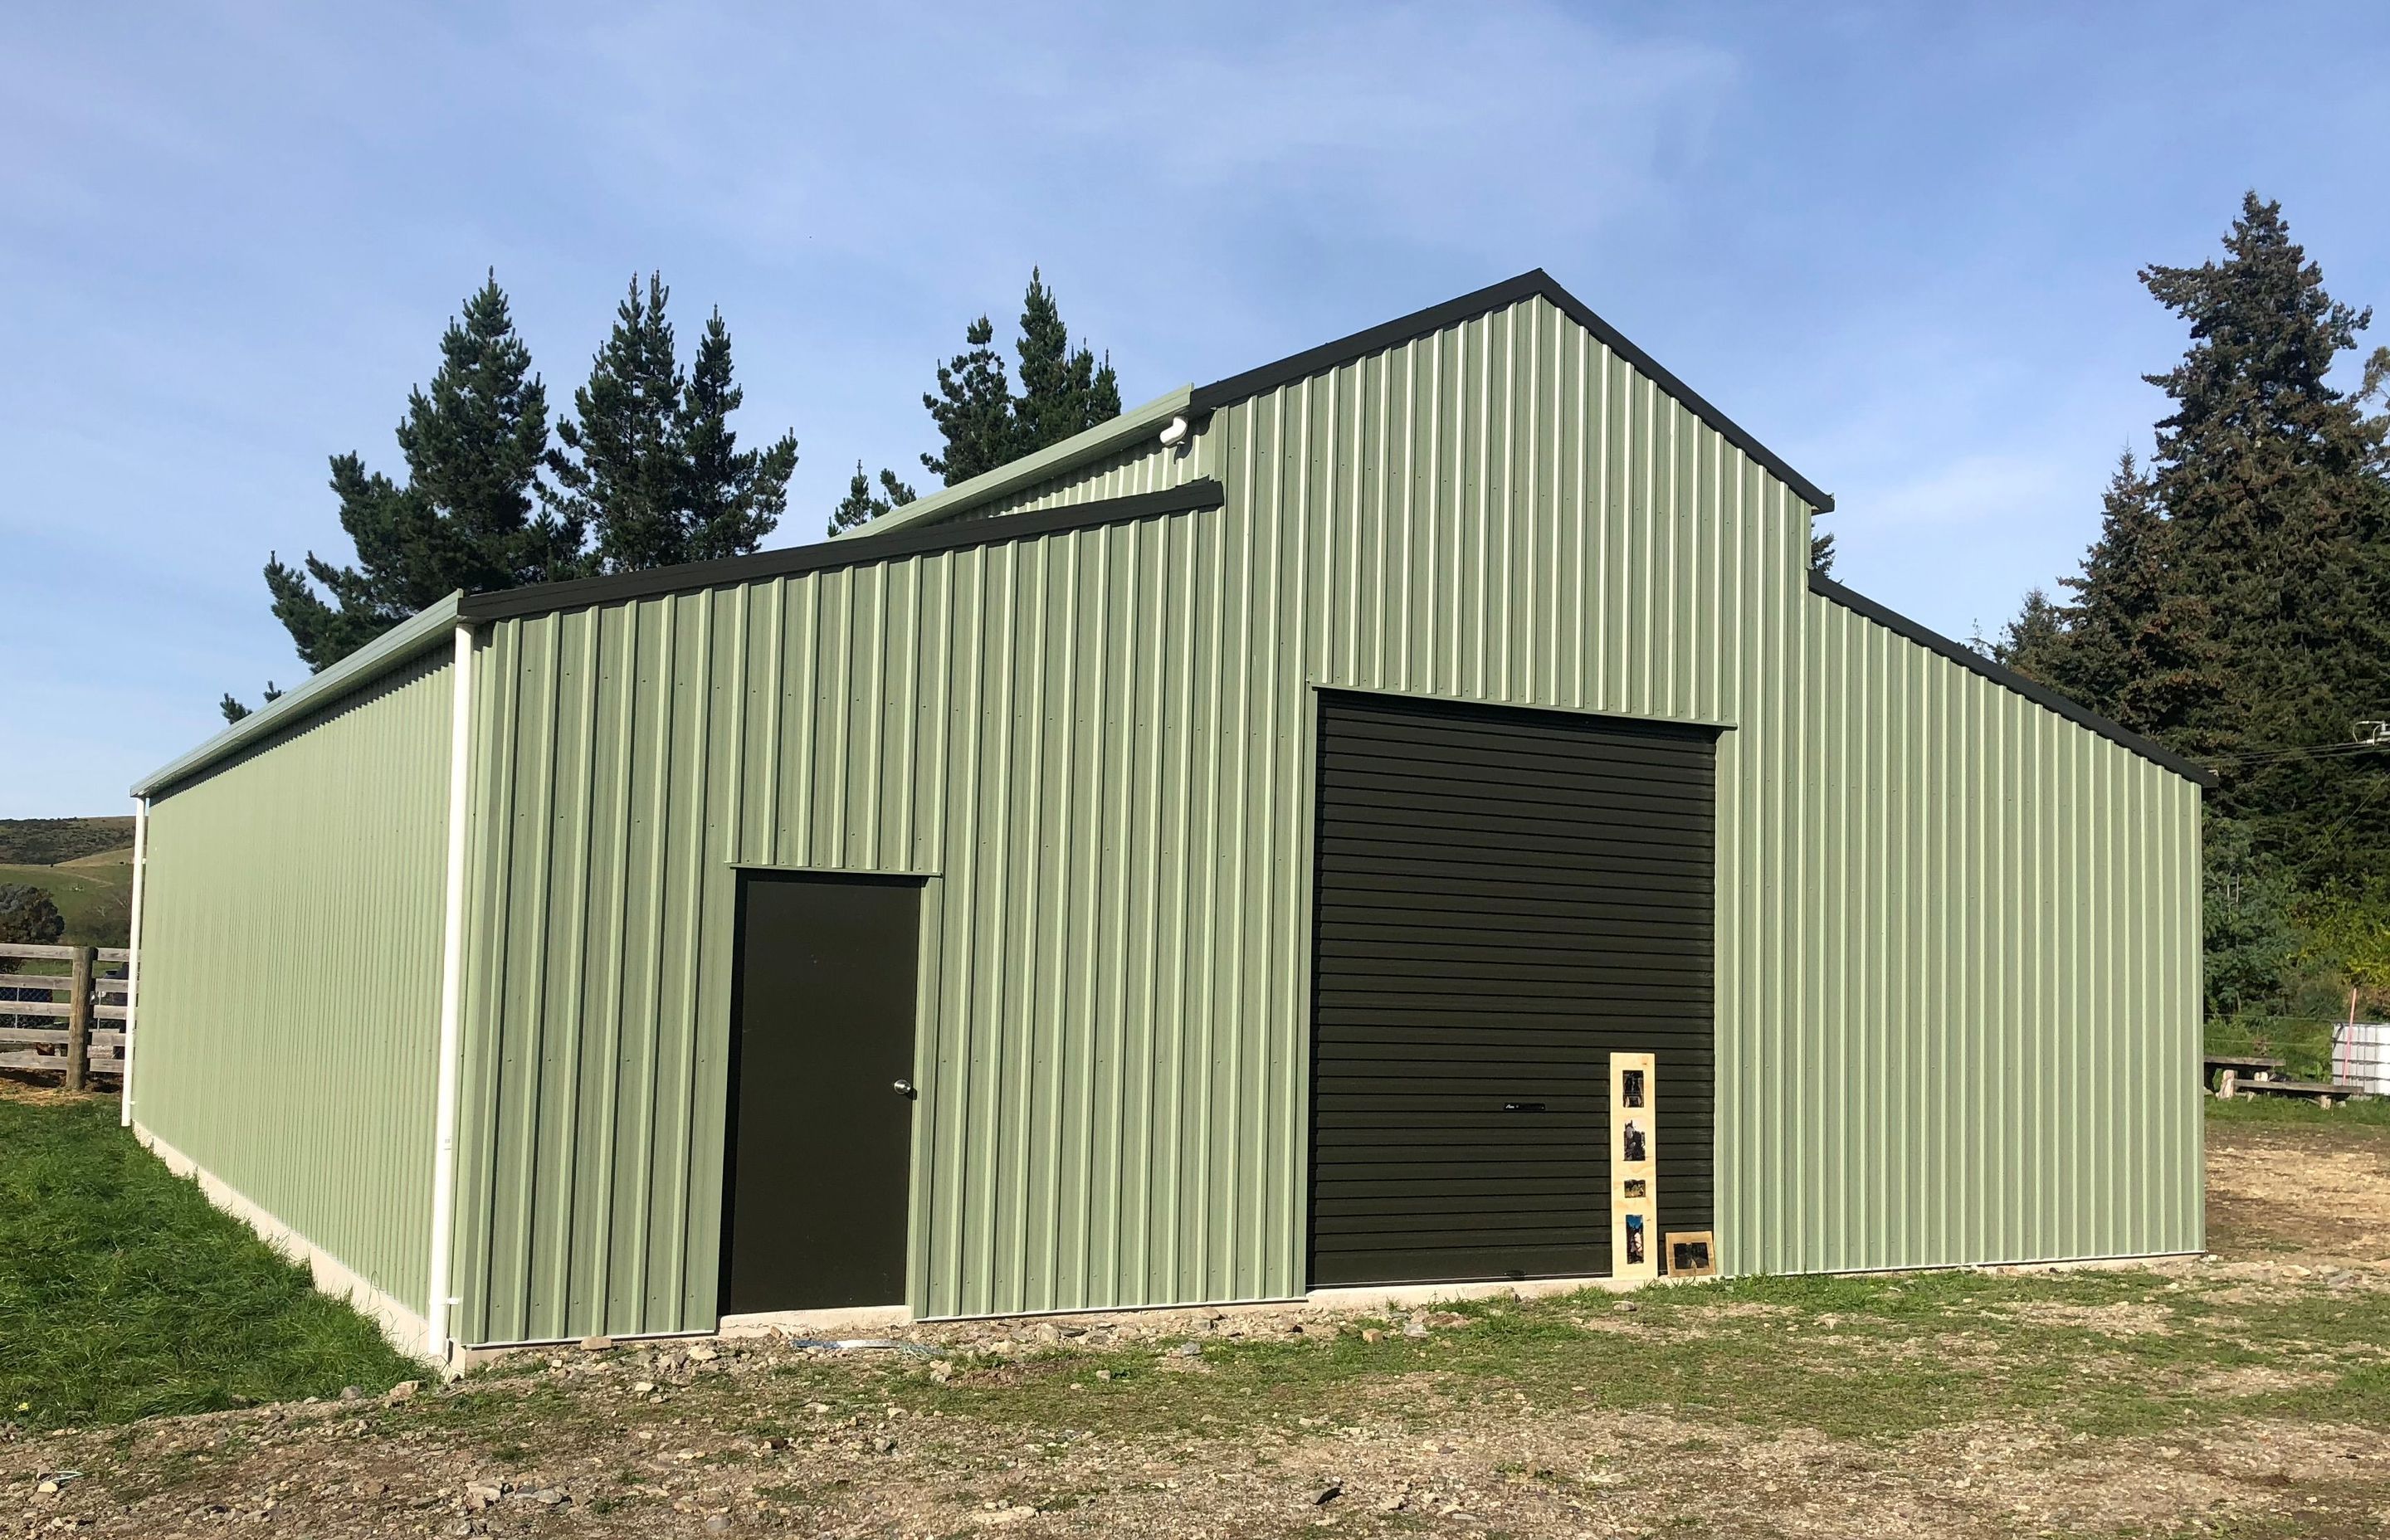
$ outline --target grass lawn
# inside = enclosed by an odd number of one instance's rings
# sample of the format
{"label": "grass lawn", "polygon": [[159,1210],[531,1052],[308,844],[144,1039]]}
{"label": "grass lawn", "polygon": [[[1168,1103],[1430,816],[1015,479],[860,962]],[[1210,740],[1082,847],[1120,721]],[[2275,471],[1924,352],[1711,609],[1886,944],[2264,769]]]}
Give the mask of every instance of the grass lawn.
{"label": "grass lawn", "polygon": [[2263,1096],[2222,1103],[2210,1098],[2205,1103],[2209,1129],[2262,1129],[2307,1130],[2319,1138],[2336,1141],[2339,1136],[2358,1132],[2390,1131],[2390,1097],[2364,1097],[2326,1110],[2303,1098],[2279,1096]]}
{"label": "grass lawn", "polygon": [[[194,1535],[251,1519],[302,1534],[789,1535],[1194,1535],[1726,1536],[2378,1535],[2390,1526],[2390,1120],[2380,1110],[2261,1102],[2213,1108],[2209,1123],[2210,1241],[2218,1254],[2112,1269],[1752,1279],[1351,1315],[1291,1305],[1094,1318],[935,1323],[905,1329],[928,1353],[817,1354],[770,1341],[535,1349],[399,1404],[335,1401],[0,1441],[0,1493],[22,1494],[29,1525],[81,1521],[86,1535]],[[160,1174],[179,1216],[252,1269],[260,1305],[213,1302],[140,1328],[114,1401],[49,1417],[49,1426],[128,1416],[179,1363],[173,1344],[303,1315],[302,1285]],[[324,1305],[324,1334],[282,1324],[225,1357],[242,1365],[279,1353],[287,1396],[394,1378],[364,1324]],[[187,1295],[189,1277],[228,1273],[210,1256],[184,1255],[146,1293]],[[116,1158],[131,1152],[80,1108],[59,1136]],[[269,1392],[215,1370],[208,1405]],[[37,1494],[42,1471],[82,1472],[62,1493]]]}
{"label": "grass lawn", "polygon": [[[1153,1351],[1071,1355],[943,1385],[898,1371],[867,1393],[1027,1428],[1073,1425],[1119,1433],[1190,1431],[1209,1422],[1365,1407],[1387,1380],[1427,1373],[1438,1386],[1420,1410],[1510,1402],[1605,1409],[1883,1444],[1988,1419],[2041,1423],[2066,1434],[2147,1435],[2287,1410],[2390,1430],[2390,1380],[2377,1343],[2385,1319],[2379,1296],[2349,1292],[2261,1303],[2143,1271],[2090,1270],[2046,1277],[1950,1271],[1898,1277],[1755,1278],[1644,1292],[1632,1317],[1617,1315],[1610,1294],[1454,1305],[1443,1330],[1418,1341],[1388,1328],[1376,1341],[1344,1330],[1325,1345],[1298,1339],[1227,1343],[1205,1351],[1213,1374],[1153,1376]],[[2294,1381],[2233,1373],[2297,1362]]]}
{"label": "grass lawn", "polygon": [[119,1125],[112,1098],[44,1094],[0,1086],[0,1420],[36,1430],[112,1422],[156,1414],[212,1411],[267,1401],[338,1393],[347,1384],[376,1390],[422,1372],[388,1347],[372,1326],[345,1306],[312,1291],[306,1272],[281,1260],[240,1224],[212,1208],[193,1184],[173,1177]]}

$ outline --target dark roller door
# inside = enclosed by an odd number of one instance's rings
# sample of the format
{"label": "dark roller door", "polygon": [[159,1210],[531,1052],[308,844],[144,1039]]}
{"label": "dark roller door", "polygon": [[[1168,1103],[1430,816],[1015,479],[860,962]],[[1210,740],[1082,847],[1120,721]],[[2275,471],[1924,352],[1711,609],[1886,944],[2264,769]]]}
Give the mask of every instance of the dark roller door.
{"label": "dark roller door", "polygon": [[1708,1229],[1712,1224],[1714,733],[1549,712],[1329,695],[1321,699],[1317,802],[1311,1279],[1316,1286],[1596,1274],[1610,1271],[1607,1056],[1614,1050],[1657,1055],[1661,1228]]}
{"label": "dark roller door", "polygon": [[915,1041],[915,1003],[921,885],[919,881],[752,872],[741,875],[726,1202],[722,1310],[736,1313],[904,1303]]}

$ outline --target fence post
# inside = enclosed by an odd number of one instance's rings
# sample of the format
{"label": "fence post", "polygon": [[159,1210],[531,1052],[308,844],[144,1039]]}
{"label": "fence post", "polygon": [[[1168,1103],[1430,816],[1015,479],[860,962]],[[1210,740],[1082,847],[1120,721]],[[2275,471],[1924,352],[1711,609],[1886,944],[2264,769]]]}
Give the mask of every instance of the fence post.
{"label": "fence post", "polygon": [[87,1074],[89,1032],[92,1016],[94,952],[88,945],[75,948],[72,960],[65,1078],[66,1088],[71,1091],[84,1090]]}

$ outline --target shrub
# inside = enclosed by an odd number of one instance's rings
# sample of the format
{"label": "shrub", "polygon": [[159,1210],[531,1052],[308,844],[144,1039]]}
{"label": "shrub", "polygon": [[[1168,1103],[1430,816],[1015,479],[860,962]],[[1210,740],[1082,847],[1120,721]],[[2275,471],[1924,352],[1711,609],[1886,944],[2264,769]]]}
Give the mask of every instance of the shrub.
{"label": "shrub", "polygon": [[[0,885],[0,943],[55,944],[65,932],[64,919],[47,891],[29,884]],[[16,970],[17,959],[0,957],[0,972]]]}

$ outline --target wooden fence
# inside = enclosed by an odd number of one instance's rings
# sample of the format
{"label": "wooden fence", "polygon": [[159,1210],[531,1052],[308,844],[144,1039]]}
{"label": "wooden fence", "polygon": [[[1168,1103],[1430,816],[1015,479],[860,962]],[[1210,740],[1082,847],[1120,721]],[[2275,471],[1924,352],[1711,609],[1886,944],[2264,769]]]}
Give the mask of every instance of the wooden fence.
{"label": "wooden fence", "polygon": [[59,973],[14,972],[0,974],[0,1069],[59,1074],[67,1089],[81,1090],[95,1077],[122,1077],[129,999],[129,952],[123,949],[0,943],[0,957],[69,965]]}

